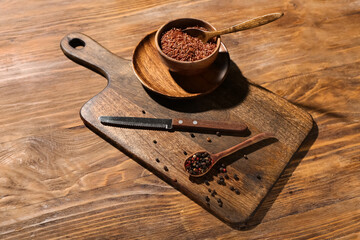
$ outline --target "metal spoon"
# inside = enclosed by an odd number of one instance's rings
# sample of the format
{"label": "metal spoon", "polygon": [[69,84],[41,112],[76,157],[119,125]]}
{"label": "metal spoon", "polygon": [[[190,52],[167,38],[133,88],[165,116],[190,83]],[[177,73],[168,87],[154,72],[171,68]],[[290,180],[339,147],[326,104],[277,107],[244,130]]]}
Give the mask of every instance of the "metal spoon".
{"label": "metal spoon", "polygon": [[239,31],[245,30],[253,28],[269,23],[278,19],[282,16],[283,16],[283,13],[271,13],[273,14],[269,14],[249,20],[239,24],[222,30],[214,31],[208,32],[210,31],[203,31],[199,29],[193,28],[188,28],[183,30],[183,33],[184,32],[191,36],[198,38],[204,42],[206,43],[207,42],[214,37]]}
{"label": "metal spoon", "polygon": [[[265,139],[274,137],[274,135],[270,133],[260,133],[238,144],[223,151],[213,154],[209,153],[205,151],[201,151],[194,153],[189,157],[185,160],[184,165],[185,171],[189,172],[190,176],[195,177],[200,177],[204,175],[209,172],[216,163],[223,158],[241,149],[260,141]],[[198,168],[202,169],[198,172],[196,172],[196,169],[200,169]],[[193,166],[194,162],[199,167]]]}

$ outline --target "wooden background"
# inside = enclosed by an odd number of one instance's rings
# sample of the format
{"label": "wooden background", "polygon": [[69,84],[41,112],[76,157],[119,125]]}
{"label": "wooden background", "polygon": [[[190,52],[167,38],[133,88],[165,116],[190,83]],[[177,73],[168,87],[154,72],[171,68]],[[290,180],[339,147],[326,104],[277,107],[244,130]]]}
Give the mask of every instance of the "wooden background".
{"label": "wooden background", "polygon": [[[251,1],[172,0],[110,1],[6,1],[1,1],[0,14],[0,232],[0,239],[215,239],[332,239],[336,238],[355,239],[360,238],[360,1],[337,0],[321,1],[310,0],[276,1],[255,0]],[[204,19],[219,29],[256,16],[283,10],[285,17],[264,27],[222,37],[232,59],[246,78],[270,90],[308,111],[313,117],[316,125],[262,204],[246,229],[230,227],[184,196],[86,128],[79,117],[79,111],[82,105],[106,86],[106,80],[101,76],[73,63],[64,56],[58,45],[62,37],[71,32],[82,32],[90,36],[119,56],[130,59],[135,46],[145,34],[154,30],[170,19],[182,17],[194,17]]]}

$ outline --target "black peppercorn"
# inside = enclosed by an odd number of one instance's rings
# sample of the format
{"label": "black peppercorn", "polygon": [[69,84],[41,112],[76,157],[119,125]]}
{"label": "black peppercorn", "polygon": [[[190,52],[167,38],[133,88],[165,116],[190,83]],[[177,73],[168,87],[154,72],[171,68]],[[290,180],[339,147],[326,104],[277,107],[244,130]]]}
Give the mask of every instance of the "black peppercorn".
{"label": "black peppercorn", "polygon": [[217,201],[219,206],[222,207],[223,203],[221,199],[218,199]]}
{"label": "black peppercorn", "polygon": [[157,141],[155,140],[152,141],[154,142],[152,143],[157,144]]}
{"label": "black peppercorn", "polygon": [[206,180],[203,182],[207,185],[210,185],[208,180]]}
{"label": "black peppercorn", "polygon": [[208,203],[210,200],[211,199],[207,196],[206,195],[205,199]]}
{"label": "black peppercorn", "polygon": [[215,190],[213,190],[211,194],[212,197],[213,195],[213,197],[217,194]]}
{"label": "black peppercorn", "polygon": [[156,157],[156,162],[160,163],[159,162],[161,161],[157,158]]}
{"label": "black peppercorn", "polygon": [[240,193],[241,192],[237,189],[235,189],[235,193],[239,195]]}
{"label": "black peppercorn", "polygon": [[168,171],[168,167],[166,166],[164,166],[164,170],[167,171]]}
{"label": "black peppercorn", "polygon": [[233,191],[236,189],[232,186],[230,186],[230,190]]}

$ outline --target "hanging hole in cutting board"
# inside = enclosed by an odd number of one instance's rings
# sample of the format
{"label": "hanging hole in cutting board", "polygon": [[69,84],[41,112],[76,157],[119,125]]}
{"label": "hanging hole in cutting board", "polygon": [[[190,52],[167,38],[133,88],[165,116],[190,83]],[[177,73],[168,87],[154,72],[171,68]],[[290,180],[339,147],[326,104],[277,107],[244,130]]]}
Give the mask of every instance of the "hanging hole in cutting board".
{"label": "hanging hole in cutting board", "polygon": [[69,45],[75,49],[79,49],[78,50],[83,48],[86,45],[84,41],[78,38],[74,38],[69,41]]}

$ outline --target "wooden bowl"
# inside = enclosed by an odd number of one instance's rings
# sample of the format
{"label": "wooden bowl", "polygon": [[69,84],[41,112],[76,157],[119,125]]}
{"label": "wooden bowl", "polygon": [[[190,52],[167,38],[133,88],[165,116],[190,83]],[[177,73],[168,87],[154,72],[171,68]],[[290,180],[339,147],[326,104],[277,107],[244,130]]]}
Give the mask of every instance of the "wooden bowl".
{"label": "wooden bowl", "polygon": [[199,74],[187,75],[183,75],[171,72],[167,66],[163,63],[155,45],[155,36],[156,32],[154,31],[144,37],[135,48],[132,59],[132,66],[135,74],[145,88],[165,97],[175,99],[188,99],[209,94],[221,85],[225,78],[229,69],[230,61],[230,57],[226,47],[222,42],[216,60],[209,66],[207,70]]}
{"label": "wooden bowl", "polygon": [[155,36],[155,42],[156,48],[158,52],[163,63],[168,67],[170,71],[175,72],[179,74],[186,75],[191,75],[198,74],[202,72],[208,68],[216,59],[219,52],[221,41],[220,37],[217,37],[216,42],[216,48],[212,54],[207,57],[200,60],[194,61],[180,61],[175,59],[168,56],[162,51],[161,46],[161,38],[163,34],[173,28],[184,29],[188,27],[195,27],[193,26],[203,27],[209,30],[216,30],[212,25],[202,20],[190,18],[181,18],[169,22],[160,27]]}

